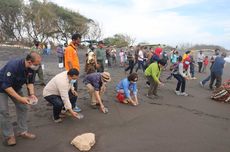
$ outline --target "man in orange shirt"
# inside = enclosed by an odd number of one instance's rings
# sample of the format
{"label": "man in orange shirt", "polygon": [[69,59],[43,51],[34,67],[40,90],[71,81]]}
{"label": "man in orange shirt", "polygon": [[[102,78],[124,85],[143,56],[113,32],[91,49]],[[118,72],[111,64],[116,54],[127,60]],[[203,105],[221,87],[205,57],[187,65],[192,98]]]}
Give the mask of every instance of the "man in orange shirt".
{"label": "man in orange shirt", "polygon": [[[67,71],[68,71],[73,68],[77,69],[80,73],[80,66],[78,54],[78,49],[76,48],[80,45],[81,41],[81,35],[76,33],[72,35],[72,41],[65,49],[64,57],[65,61],[65,67]],[[69,92],[69,96],[72,101],[74,100],[77,101],[77,95],[72,94],[72,92]],[[82,111],[81,110],[76,104],[74,108],[73,106],[73,111],[78,112]],[[77,84],[77,82],[73,84],[75,92],[76,91],[77,91],[78,82]]]}
{"label": "man in orange shirt", "polygon": [[76,33],[72,35],[72,42],[66,47],[65,52],[65,57],[64,55],[65,61],[65,67],[67,71],[68,71],[73,68],[78,69],[76,70],[80,71],[80,67],[78,53],[77,46],[79,46],[81,41],[81,35]]}

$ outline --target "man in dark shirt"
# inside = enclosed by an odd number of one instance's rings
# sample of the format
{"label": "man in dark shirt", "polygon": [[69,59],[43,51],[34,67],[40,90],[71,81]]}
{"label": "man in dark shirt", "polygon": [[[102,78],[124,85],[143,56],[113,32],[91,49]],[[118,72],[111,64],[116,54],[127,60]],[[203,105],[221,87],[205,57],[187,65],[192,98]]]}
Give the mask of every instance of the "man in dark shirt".
{"label": "man in dark shirt", "polygon": [[105,84],[110,81],[111,81],[110,73],[106,72],[102,72],[104,73],[92,73],[86,76],[83,81],[87,88],[90,96],[91,98],[91,103],[92,107],[96,107],[98,104],[100,107],[102,112],[105,113],[106,113],[106,109],[103,104],[102,101],[101,97],[102,95],[105,91]]}
{"label": "man in dark shirt", "polygon": [[215,83],[216,88],[219,88],[221,86],[222,80],[223,71],[225,62],[224,58],[226,57],[226,53],[224,51],[221,55],[221,57],[216,57],[216,58],[212,66],[211,71],[211,78],[209,86],[211,90],[212,88],[213,90],[213,84],[216,79],[216,85]]}
{"label": "man in dark shirt", "polygon": [[[18,135],[25,138],[33,139],[37,136],[28,132],[27,121],[27,104],[30,104],[30,99],[37,100],[34,90],[34,84],[33,86],[35,75],[35,71],[39,68],[41,61],[41,56],[36,52],[32,51],[27,55],[26,59],[17,59],[9,61],[0,71],[0,122],[3,135],[7,145],[11,146],[16,144],[16,141],[12,125],[10,121],[10,114],[8,104],[8,98],[11,98],[14,103],[16,108],[17,118],[17,122],[19,130],[18,129],[19,134]],[[22,85],[26,84],[28,92],[28,97],[24,97],[22,91]]]}

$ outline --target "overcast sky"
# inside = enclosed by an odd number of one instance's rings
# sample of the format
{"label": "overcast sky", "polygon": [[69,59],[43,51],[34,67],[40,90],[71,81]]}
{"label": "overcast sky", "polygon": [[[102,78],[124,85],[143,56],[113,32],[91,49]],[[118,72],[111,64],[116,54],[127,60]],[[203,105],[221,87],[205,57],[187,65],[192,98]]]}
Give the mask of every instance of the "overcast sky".
{"label": "overcast sky", "polygon": [[112,36],[117,33],[127,34],[136,39],[136,42],[162,43],[174,46],[184,43],[201,44],[215,44],[223,46],[230,50],[230,0],[49,0],[65,7],[79,12],[79,13],[100,23],[104,37]]}

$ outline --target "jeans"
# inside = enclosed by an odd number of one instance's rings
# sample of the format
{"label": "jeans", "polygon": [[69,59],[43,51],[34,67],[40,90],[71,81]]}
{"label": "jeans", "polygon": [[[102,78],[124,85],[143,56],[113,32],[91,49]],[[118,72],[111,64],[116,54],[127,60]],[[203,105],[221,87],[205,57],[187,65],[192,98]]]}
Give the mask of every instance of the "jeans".
{"label": "jeans", "polygon": [[138,60],[138,66],[136,70],[137,73],[138,69],[140,69],[142,66],[143,73],[145,68],[144,65],[144,61],[142,61]]}
{"label": "jeans", "polygon": [[211,74],[203,80],[201,81],[204,86],[211,78]]}
{"label": "jeans", "polygon": [[[55,120],[59,119],[60,118],[59,116],[61,112],[62,108],[63,110],[64,104],[60,96],[56,95],[51,95],[49,96],[44,97],[47,101],[53,105],[53,116]],[[73,97],[71,98],[70,99],[70,103],[71,101],[72,108],[74,108],[76,103],[77,97]]]}
{"label": "jeans", "polygon": [[129,74],[131,74],[133,70],[134,66],[134,61],[133,60],[129,60],[129,66],[124,70],[126,71],[130,70]]}
{"label": "jeans", "polygon": [[[27,113],[28,109],[26,104],[23,104],[18,101],[14,98],[9,96],[5,93],[0,93],[0,124],[2,131],[3,136],[5,137],[14,136],[13,126],[12,126],[10,114],[9,110],[8,101],[9,97],[11,98],[14,103],[15,104],[17,117],[18,131],[20,133],[26,132],[28,130],[27,121]],[[19,95],[23,96],[23,94],[21,90],[17,92]]]}
{"label": "jeans", "polygon": [[203,62],[198,62],[198,68],[199,66],[198,70],[199,68],[199,73],[201,73]]}
{"label": "jeans", "polygon": [[177,84],[176,91],[179,91],[181,89],[182,94],[184,92],[185,92],[186,81],[184,77],[183,77],[179,74],[173,74],[173,76],[177,79],[178,83]]}
{"label": "jeans", "polygon": [[194,78],[195,74],[195,72],[194,65],[192,68],[190,64],[190,73],[192,78]]}
{"label": "jeans", "polygon": [[211,90],[213,88],[213,84],[216,79],[216,81],[215,85],[217,89],[218,88],[221,86],[222,80],[222,76],[217,74],[213,72],[211,72],[211,78],[209,86]]}

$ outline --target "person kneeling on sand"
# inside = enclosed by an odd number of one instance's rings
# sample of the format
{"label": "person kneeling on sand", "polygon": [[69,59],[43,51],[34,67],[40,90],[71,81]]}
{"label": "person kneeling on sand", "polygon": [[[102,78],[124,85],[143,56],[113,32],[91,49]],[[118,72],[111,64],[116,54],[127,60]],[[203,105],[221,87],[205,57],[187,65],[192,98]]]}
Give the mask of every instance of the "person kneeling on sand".
{"label": "person kneeling on sand", "polygon": [[117,84],[116,88],[117,94],[117,99],[122,103],[126,103],[124,104],[130,103],[135,106],[138,105],[137,92],[137,87],[136,82],[138,81],[138,77],[137,73],[133,73],[131,74],[126,78],[122,80]]}
{"label": "person kneeling on sand", "polygon": [[54,122],[58,123],[62,122],[62,118],[60,117],[64,117],[61,113],[63,107],[74,117],[81,119],[82,117],[82,115],[81,115],[76,112],[74,112],[72,108],[75,107],[76,99],[77,98],[70,98],[69,93],[70,90],[72,94],[77,97],[77,93],[74,89],[74,88],[73,84],[76,83],[77,80],[79,75],[79,71],[76,69],[70,69],[68,72],[66,71],[63,72],[58,74],[53,78],[52,78],[46,86],[43,91],[43,95],[46,100],[53,105],[53,116]]}
{"label": "person kneeling on sand", "polygon": [[150,86],[148,92],[147,97],[152,99],[156,97],[158,97],[157,92],[158,85],[162,85],[162,86],[164,85],[159,79],[161,72],[166,63],[166,61],[162,59],[161,59],[157,62],[155,62],[149,65],[145,71],[145,75],[147,79],[150,84]]}
{"label": "person kneeling on sand", "polygon": [[111,81],[110,73],[106,72],[102,72],[104,73],[93,73],[86,75],[86,76],[83,81],[84,85],[85,84],[89,94],[91,98],[91,104],[92,108],[96,109],[99,105],[100,106],[100,110],[104,113],[107,113],[108,111],[108,110],[104,105],[102,102],[101,96],[103,95],[106,89],[106,83]]}

